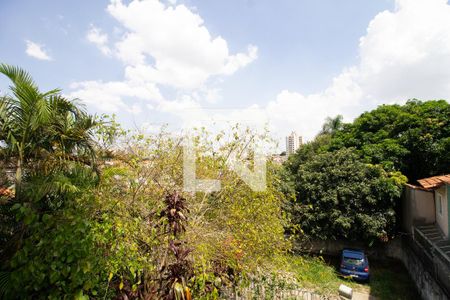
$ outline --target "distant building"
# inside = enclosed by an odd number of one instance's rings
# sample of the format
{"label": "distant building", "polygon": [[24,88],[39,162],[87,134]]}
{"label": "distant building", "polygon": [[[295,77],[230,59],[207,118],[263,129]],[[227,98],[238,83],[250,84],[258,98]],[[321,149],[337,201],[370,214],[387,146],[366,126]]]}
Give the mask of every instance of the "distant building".
{"label": "distant building", "polygon": [[286,137],[286,151],[287,155],[289,155],[295,152],[302,144],[302,137],[297,135],[297,134],[294,130],[290,135]]}

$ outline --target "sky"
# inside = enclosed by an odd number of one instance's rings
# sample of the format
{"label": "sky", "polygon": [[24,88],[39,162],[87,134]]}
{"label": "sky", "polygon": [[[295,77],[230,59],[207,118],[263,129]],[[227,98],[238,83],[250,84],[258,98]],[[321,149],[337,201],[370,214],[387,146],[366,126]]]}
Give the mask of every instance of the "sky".
{"label": "sky", "polygon": [[[214,128],[236,123],[256,128],[267,127],[283,148],[283,137],[293,131],[310,141],[319,131],[326,117],[341,114],[348,123],[362,113],[382,104],[403,103],[409,99],[447,99],[450,92],[450,5],[444,0],[235,0],[219,1],[197,0],[80,0],[76,1],[24,0],[9,1],[0,0],[0,62],[19,66],[30,72],[42,91],[61,87],[65,96],[82,102],[91,114],[114,114],[125,127],[156,131],[163,125],[176,132],[194,126]],[[0,93],[7,93],[9,81],[0,77]]]}

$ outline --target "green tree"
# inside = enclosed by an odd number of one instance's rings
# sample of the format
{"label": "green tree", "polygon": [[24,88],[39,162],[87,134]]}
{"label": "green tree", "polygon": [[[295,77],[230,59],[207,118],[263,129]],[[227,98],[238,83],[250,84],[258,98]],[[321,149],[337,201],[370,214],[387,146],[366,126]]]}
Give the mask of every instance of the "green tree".
{"label": "green tree", "polygon": [[333,118],[329,117],[326,118],[325,122],[322,127],[321,134],[330,134],[332,135],[339,131],[343,128],[344,124],[342,115],[337,115],[337,116]]}
{"label": "green tree", "polygon": [[383,105],[372,111],[361,114],[352,124],[348,124],[334,135],[330,146],[331,150],[339,149],[343,147],[354,147],[365,161],[374,164],[381,164],[387,170],[399,170],[412,182],[418,179],[450,172],[450,161],[448,153],[450,152],[450,104],[444,100],[423,102],[416,100],[412,100],[403,105]]}
{"label": "green tree", "polygon": [[[281,257],[290,247],[284,236],[285,216],[280,206],[286,200],[280,189],[281,182],[276,165],[268,163],[266,190],[257,192],[251,190],[227,164],[233,152],[239,155],[240,160],[251,169],[253,159],[252,144],[257,135],[234,127],[229,135],[219,134],[213,137],[204,130],[193,132],[192,137],[196,151],[196,174],[198,178],[221,179],[222,189],[215,193],[183,193],[183,139],[164,132],[147,136],[140,134],[125,133],[114,121],[101,124],[96,133],[104,160],[99,160],[100,179],[84,164],[76,164],[77,168],[66,168],[62,174],[73,189],[69,191],[55,190],[44,198],[54,203],[62,199],[64,204],[54,209],[38,208],[35,202],[16,205],[13,209],[28,229],[22,244],[5,269],[9,278],[8,298],[59,299],[81,297],[108,299],[121,298],[172,299],[174,288],[187,285],[196,299],[217,299],[221,286],[240,283],[249,273],[276,269],[271,263]],[[31,178],[24,176],[24,187]],[[0,290],[3,276],[0,272]]]}
{"label": "green tree", "polygon": [[[21,290],[21,280],[24,274],[36,274],[40,272],[35,264],[26,258],[29,253],[33,259],[45,258],[44,251],[60,249],[57,244],[62,238],[52,234],[61,229],[76,230],[76,226],[55,221],[47,223],[52,219],[67,213],[66,209],[73,206],[73,201],[87,188],[91,188],[98,180],[95,170],[95,156],[92,136],[92,132],[96,125],[93,118],[74,102],[66,99],[62,96],[60,90],[56,89],[46,92],[41,92],[29,74],[21,68],[0,64],[0,72],[11,80],[10,93],[0,97],[0,156],[2,160],[2,166],[15,173],[13,181],[13,195],[0,201],[0,240],[2,241],[0,249],[2,271],[0,293],[6,290],[5,286],[10,286],[9,290]],[[56,243],[54,248],[39,249],[40,245],[46,245],[47,238]],[[5,177],[0,188],[9,187],[9,178]],[[56,258],[48,256],[48,260],[42,260],[42,264],[48,264]],[[32,251],[37,251],[39,255],[31,255]],[[37,280],[32,288],[36,290]]]}
{"label": "green tree", "polygon": [[15,179],[16,201],[22,201],[22,182],[24,174],[24,169],[43,169],[43,163],[63,161],[83,161],[90,164],[91,160],[84,160],[87,153],[92,160],[93,155],[91,131],[95,124],[92,118],[83,111],[73,102],[62,97],[59,89],[41,92],[29,74],[21,68],[0,63],[0,72],[9,78],[13,84],[9,87],[12,95],[6,95],[0,98],[0,143],[2,143],[2,154],[6,159],[15,161]]}
{"label": "green tree", "polygon": [[337,151],[317,154],[304,163],[300,165],[295,177],[295,187],[297,198],[291,205],[292,220],[309,236],[321,239],[336,239],[363,240],[369,242],[377,240],[386,240],[392,236],[396,223],[395,209],[401,193],[402,185],[406,180],[400,173],[387,173],[382,167],[365,163],[359,158],[354,149],[342,149]]}

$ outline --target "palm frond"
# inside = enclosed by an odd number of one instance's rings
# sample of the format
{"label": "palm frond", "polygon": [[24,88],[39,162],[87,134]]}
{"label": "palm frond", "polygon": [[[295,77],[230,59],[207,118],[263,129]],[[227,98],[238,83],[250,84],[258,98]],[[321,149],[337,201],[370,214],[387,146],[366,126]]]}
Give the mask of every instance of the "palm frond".
{"label": "palm frond", "polygon": [[6,297],[5,296],[10,288],[10,272],[0,271],[0,298]]}
{"label": "palm frond", "polygon": [[36,86],[30,74],[20,67],[8,65],[8,64],[1,63],[0,66],[0,73],[1,73],[8,77],[15,85],[20,84],[27,84],[31,86]]}

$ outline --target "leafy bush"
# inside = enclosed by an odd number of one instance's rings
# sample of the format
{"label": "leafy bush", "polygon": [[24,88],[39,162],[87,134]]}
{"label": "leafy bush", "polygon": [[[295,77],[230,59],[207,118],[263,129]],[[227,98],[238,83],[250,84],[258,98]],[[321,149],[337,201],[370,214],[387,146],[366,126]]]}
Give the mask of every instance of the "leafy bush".
{"label": "leafy bush", "polygon": [[413,182],[418,179],[450,172],[448,154],[450,133],[448,124],[450,117],[450,105],[445,100],[424,102],[412,99],[404,105],[382,105],[372,111],[364,113],[349,124],[343,124],[340,116],[328,118],[321,133],[312,141],[302,146],[284,165],[284,192],[288,195],[294,193],[296,198],[286,210],[292,212],[293,224],[288,227],[289,232],[295,232],[299,228],[312,237],[324,239],[336,239],[340,238],[364,240],[369,243],[375,240],[387,240],[393,235],[397,216],[395,212],[403,182]]}
{"label": "leafy bush", "polygon": [[31,202],[16,204],[14,209],[17,219],[26,229],[18,250],[8,264],[9,283],[8,296],[60,299],[76,297],[131,299],[141,298],[156,299],[173,299],[182,295],[199,299],[217,299],[228,286],[239,285],[242,279],[256,272],[272,272],[274,262],[281,259],[290,247],[284,236],[285,215],[281,208],[286,199],[280,190],[281,182],[278,168],[269,162],[267,172],[267,190],[258,192],[252,191],[227,164],[230,152],[240,153],[240,159],[250,167],[254,157],[248,143],[256,137],[248,131],[234,133],[229,140],[222,135],[212,138],[207,132],[199,131],[194,137],[197,154],[197,178],[217,178],[221,180],[222,189],[214,194],[183,192],[183,137],[173,137],[163,132],[149,136],[137,135],[124,137],[113,151],[103,151],[105,159],[99,158],[98,177],[92,173],[66,167],[44,180],[40,177],[24,177],[24,186],[35,186],[35,195],[23,192]]}
{"label": "leafy bush", "polygon": [[307,235],[322,239],[337,239],[341,238],[353,240],[364,240],[368,242],[376,240],[387,241],[394,233],[396,219],[395,208],[401,194],[402,184],[406,182],[406,178],[399,173],[387,173],[382,167],[365,163],[358,156],[353,149],[342,149],[337,151],[317,154],[300,166],[295,177],[295,189],[297,193],[297,199],[291,206],[292,219]]}

